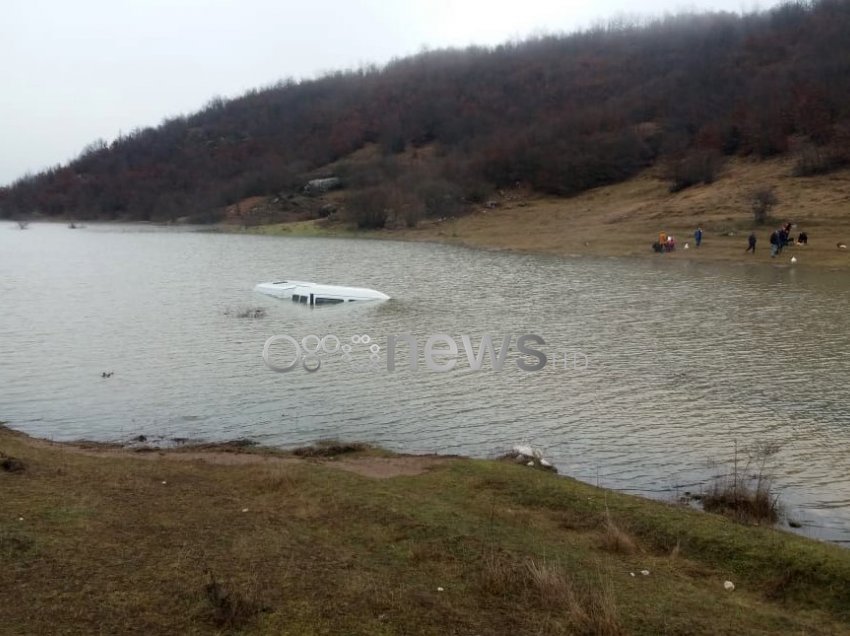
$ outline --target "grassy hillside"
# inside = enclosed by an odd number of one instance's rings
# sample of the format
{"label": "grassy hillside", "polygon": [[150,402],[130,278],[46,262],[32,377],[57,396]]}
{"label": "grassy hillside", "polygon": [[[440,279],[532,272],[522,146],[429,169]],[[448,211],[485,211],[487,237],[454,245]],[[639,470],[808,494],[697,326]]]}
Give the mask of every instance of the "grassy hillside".
{"label": "grassy hillside", "polygon": [[[499,208],[479,211],[466,217],[426,226],[408,236],[454,242],[480,247],[537,251],[567,255],[584,254],[641,256],[710,261],[714,260],[767,263],[788,265],[792,254],[800,265],[844,269],[850,267],[850,250],[837,248],[838,243],[850,244],[850,169],[827,175],[803,178],[792,176],[792,164],[787,158],[761,162],[738,160],[730,163],[716,182],[671,194],[662,176],[652,169],[625,183],[595,189],[569,199],[558,199],[510,194]],[[780,223],[795,222],[794,236],[805,230],[809,236],[809,245],[788,247],[777,260],[770,257],[769,233]],[[770,220],[763,227],[754,223],[751,207],[753,190],[766,185],[773,188],[778,200]],[[679,245],[675,253],[655,255],[649,247],[661,230],[676,237]],[[750,231],[756,231],[758,241],[755,255],[744,253]],[[702,247],[694,250],[693,233],[699,225],[704,231]],[[681,249],[689,241],[691,250]]]}
{"label": "grassy hillside", "polygon": [[435,634],[829,634],[850,633],[850,552],[770,529],[737,525],[721,517],[610,492],[518,464],[457,458],[401,457],[369,449],[324,448],[305,456],[232,446],[142,452],[99,446],[53,445],[0,428],[0,449],[19,471],[0,470],[0,565],[5,585],[0,586],[0,623],[4,634],[60,633]]}
{"label": "grassy hillside", "polygon": [[[488,203],[472,206],[467,215],[422,221],[414,228],[396,227],[357,236],[448,242],[482,248],[540,252],[564,255],[630,256],[703,261],[731,261],[789,266],[793,255],[799,267],[850,268],[850,250],[838,248],[838,244],[850,244],[850,169],[837,170],[829,174],[806,177],[794,176],[794,160],[788,156],[769,160],[731,159],[714,181],[671,194],[664,170],[653,167],[622,183],[596,188],[570,198],[545,196],[523,187],[500,189]],[[254,226],[250,232],[291,236],[312,235],[354,235],[356,225],[343,219],[323,219]],[[769,234],[781,223],[794,222],[793,236],[805,231],[809,237],[809,245],[787,247],[779,258],[770,258]],[[778,201],[765,225],[755,224],[752,208],[753,192],[771,187]],[[662,230],[676,237],[680,248],[673,253],[659,255],[652,253],[651,244]],[[754,231],[758,239],[756,254],[745,253],[749,232]],[[701,226],[704,232],[702,248],[694,249],[693,231]],[[318,199],[323,205],[340,201],[338,192]],[[686,241],[691,249],[681,249]]]}

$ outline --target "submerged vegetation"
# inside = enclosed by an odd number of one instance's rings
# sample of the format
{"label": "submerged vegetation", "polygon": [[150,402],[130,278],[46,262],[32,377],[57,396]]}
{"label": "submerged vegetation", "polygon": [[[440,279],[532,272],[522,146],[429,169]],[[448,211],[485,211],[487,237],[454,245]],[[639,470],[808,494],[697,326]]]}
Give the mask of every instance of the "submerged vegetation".
{"label": "submerged vegetation", "polygon": [[[21,179],[0,191],[0,216],[39,215],[50,217],[209,222],[224,218],[241,226],[340,215],[361,228],[416,225],[419,219],[450,217],[504,189],[517,187],[554,196],[572,195],[601,185],[622,182],[650,165],[666,166],[671,191],[716,180],[727,158],[797,156],[797,174],[819,174],[847,164],[850,153],[850,4],[842,0],[787,3],[763,13],[682,15],[640,23],[620,20],[569,35],[549,35],[494,47],[433,51],[393,61],[381,68],[367,67],[299,82],[287,80],[231,100],[215,99],[195,114],[165,120],[159,127],[136,130],[111,142],[95,141],[70,163]],[[322,194],[307,185],[333,182],[335,191]]]}

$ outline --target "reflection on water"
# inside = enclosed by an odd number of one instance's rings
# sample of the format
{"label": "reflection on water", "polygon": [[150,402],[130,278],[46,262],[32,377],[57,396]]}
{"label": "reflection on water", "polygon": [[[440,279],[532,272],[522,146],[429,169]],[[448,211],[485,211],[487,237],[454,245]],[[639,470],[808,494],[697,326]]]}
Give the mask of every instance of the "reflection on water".
{"label": "reflection on water", "polygon": [[[569,259],[477,251],[445,246],[361,240],[291,239],[198,233],[125,226],[93,226],[73,232],[60,225],[33,224],[25,233],[0,223],[0,417],[30,434],[64,440],[82,437],[122,441],[138,434],[209,439],[249,437],[268,444],[295,445],[329,437],[368,440],[399,450],[491,455],[523,440],[542,447],[560,471],[605,486],[668,498],[700,487],[734,451],[767,441],[780,444],[772,463],[783,500],[811,535],[850,542],[850,323],[849,275],[778,267],[701,265],[660,258],[655,260]],[[412,333],[423,348],[428,335],[449,333],[461,348],[457,368],[446,374],[399,365],[395,373],[356,372],[338,355],[327,358],[318,372],[272,373],[260,357],[267,337],[284,333],[300,338],[307,335],[371,336],[385,357],[387,335]],[[252,293],[255,283],[288,278],[374,287],[393,296],[387,303],[311,309]],[[470,372],[460,336],[467,335],[475,346],[488,333],[497,344],[507,335],[540,334],[551,362],[539,373],[518,370],[515,350],[501,371]],[[233,309],[252,306],[267,310],[263,319],[235,319]],[[586,354],[588,369],[563,368],[563,355]]]}

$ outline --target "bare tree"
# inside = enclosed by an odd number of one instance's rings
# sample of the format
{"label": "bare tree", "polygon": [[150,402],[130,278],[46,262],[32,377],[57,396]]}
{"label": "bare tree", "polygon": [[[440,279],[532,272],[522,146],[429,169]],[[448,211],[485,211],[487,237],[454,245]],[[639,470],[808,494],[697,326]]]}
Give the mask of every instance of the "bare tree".
{"label": "bare tree", "polygon": [[349,220],[355,222],[359,229],[379,229],[384,227],[390,217],[391,198],[388,186],[374,186],[360,191],[348,196],[346,200],[346,212]]}
{"label": "bare tree", "polygon": [[752,211],[754,216],[755,223],[763,226],[769,217],[770,212],[779,201],[771,186],[762,186],[753,191],[751,198]]}
{"label": "bare tree", "polygon": [[678,192],[699,183],[710,184],[715,181],[723,164],[723,157],[719,151],[711,149],[699,150],[688,154],[682,158],[671,162],[667,169],[668,177],[672,182],[669,188],[671,193]]}

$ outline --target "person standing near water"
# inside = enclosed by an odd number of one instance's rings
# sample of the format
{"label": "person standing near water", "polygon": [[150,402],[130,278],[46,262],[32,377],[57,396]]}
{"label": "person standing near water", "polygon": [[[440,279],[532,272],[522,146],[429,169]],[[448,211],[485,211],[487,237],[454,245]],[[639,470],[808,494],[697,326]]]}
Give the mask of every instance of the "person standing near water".
{"label": "person standing near water", "polygon": [[785,227],[781,227],[778,231],[778,248],[777,253],[780,254],[785,246],[788,244],[788,233]]}
{"label": "person standing near water", "polygon": [[699,225],[694,234],[695,244],[697,248],[699,248],[702,240],[703,232],[700,225]]}
{"label": "person standing near water", "polygon": [[752,251],[753,255],[755,252],[755,250],[757,239],[755,232],[752,231],[748,238],[748,247],[745,253]]}

